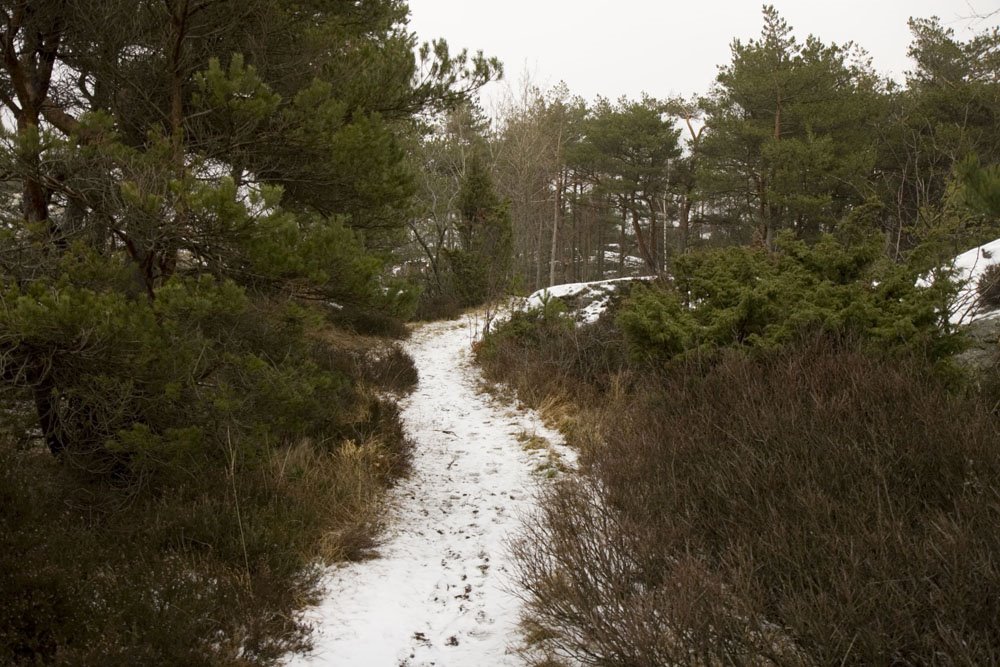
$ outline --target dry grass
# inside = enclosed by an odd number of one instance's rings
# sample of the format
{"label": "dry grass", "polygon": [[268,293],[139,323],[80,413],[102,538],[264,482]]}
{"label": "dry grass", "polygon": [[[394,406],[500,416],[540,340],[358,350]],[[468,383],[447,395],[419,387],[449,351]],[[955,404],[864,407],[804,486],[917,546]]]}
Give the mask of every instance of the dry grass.
{"label": "dry grass", "polygon": [[571,434],[579,423],[580,410],[565,393],[554,393],[553,394],[542,397],[538,404],[536,409],[546,424],[566,435]]}
{"label": "dry grass", "polygon": [[270,466],[277,483],[287,487],[287,492],[300,503],[313,507],[319,523],[323,528],[304,556],[308,559],[316,558],[327,564],[344,561],[365,559],[372,554],[380,525],[386,452],[378,441],[357,445],[348,441],[334,452],[324,452],[307,443],[302,443],[283,452],[272,455]]}
{"label": "dry grass", "polygon": [[562,457],[552,445],[550,441],[534,432],[523,430],[516,436],[523,449],[531,453],[542,456],[534,471],[551,478],[568,471]]}

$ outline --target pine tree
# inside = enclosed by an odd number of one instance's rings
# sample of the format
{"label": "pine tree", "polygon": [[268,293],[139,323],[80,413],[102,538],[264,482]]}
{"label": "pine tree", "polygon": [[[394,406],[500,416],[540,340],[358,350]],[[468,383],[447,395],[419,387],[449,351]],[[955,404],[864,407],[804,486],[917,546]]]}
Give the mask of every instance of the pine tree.
{"label": "pine tree", "polygon": [[[661,270],[663,257],[660,248],[661,224],[667,224],[658,210],[668,188],[670,162],[681,156],[678,141],[680,131],[676,129],[665,105],[657,100],[647,97],[640,101],[620,100],[615,104],[601,99],[591,111],[583,128],[584,139],[574,153],[575,160],[581,164],[599,190],[617,201],[623,225],[629,224],[648,272],[657,273]],[[624,243],[619,250],[624,253]]]}
{"label": "pine tree", "polygon": [[495,191],[492,178],[486,168],[485,162],[480,152],[474,152],[470,157],[458,196],[457,208],[460,216],[459,229],[460,247],[449,251],[447,255],[459,297],[463,305],[477,305],[501,295],[509,283],[511,266],[511,223],[507,205],[501,202]]}
{"label": "pine tree", "polygon": [[[415,186],[403,146],[417,130],[416,115],[446,109],[499,72],[496,61],[450,53],[443,41],[418,49],[405,24],[406,4],[393,0],[358,3],[192,0],[14,3],[0,13],[5,58],[0,69],[0,101],[13,118],[12,141],[0,154],[5,180],[0,239],[0,367],[5,401],[33,401],[38,424],[51,451],[111,451],[139,427],[158,443],[174,428],[220,423],[198,402],[215,400],[197,387],[212,386],[224,394],[251,377],[242,366],[260,363],[278,375],[299,367],[305,396],[338,382],[312,371],[296,336],[271,351],[224,327],[268,311],[260,326],[282,328],[279,304],[290,300],[333,302],[352,311],[393,311],[406,305],[408,290],[386,289],[381,257],[400,240]],[[162,403],[150,398],[165,394],[175,397]]]}
{"label": "pine tree", "polygon": [[860,200],[874,160],[872,125],[879,114],[880,84],[865,58],[850,45],[826,45],[811,36],[802,44],[772,6],[765,6],[762,36],[745,43],[736,39],[732,45],[732,62],[720,70],[715,88],[707,103],[707,131],[704,139],[703,182],[710,192],[735,193],[737,223],[753,223],[759,240],[771,247],[780,229],[789,228],[804,238],[832,230],[838,219]]}
{"label": "pine tree", "polygon": [[[995,77],[1000,64],[1000,30],[993,28],[964,41],[957,39],[954,30],[933,19],[912,19],[909,24],[913,39],[908,52],[916,67],[907,74],[906,87],[891,96],[887,110],[878,126],[879,133],[877,171],[880,177],[872,182],[872,188],[883,209],[883,221],[892,255],[899,258],[928,236],[941,233],[935,227],[954,224],[941,219],[957,166],[970,155],[976,155],[986,165],[1000,163],[1000,130],[996,122],[1000,109],[1000,88]],[[985,239],[952,238],[944,255],[951,256]]]}

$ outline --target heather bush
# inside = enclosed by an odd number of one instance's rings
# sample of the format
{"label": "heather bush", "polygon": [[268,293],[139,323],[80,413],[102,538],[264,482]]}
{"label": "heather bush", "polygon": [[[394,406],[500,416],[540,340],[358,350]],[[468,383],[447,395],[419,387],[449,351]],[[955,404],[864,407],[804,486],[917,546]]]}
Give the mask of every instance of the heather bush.
{"label": "heather bush", "polygon": [[566,308],[559,299],[554,298],[545,302],[544,307],[516,313],[496,327],[474,349],[488,379],[508,383],[516,389],[520,398],[536,407],[545,396],[562,394],[573,395],[580,401],[584,395],[593,396],[607,387],[612,376],[623,368],[626,361],[624,342],[620,331],[611,319],[603,319],[586,327],[576,327],[572,318],[565,316]]}
{"label": "heather bush", "polygon": [[551,656],[567,656],[589,665],[715,664],[995,664],[1000,657],[1000,533],[1000,454],[997,419],[987,400],[953,393],[920,361],[888,361],[822,338],[751,358],[728,352],[712,365],[685,363],[670,376],[619,396],[591,417],[602,437],[588,440],[583,462],[590,475],[566,482],[548,495],[537,521],[527,523],[517,552],[527,604],[526,625],[537,649]]}

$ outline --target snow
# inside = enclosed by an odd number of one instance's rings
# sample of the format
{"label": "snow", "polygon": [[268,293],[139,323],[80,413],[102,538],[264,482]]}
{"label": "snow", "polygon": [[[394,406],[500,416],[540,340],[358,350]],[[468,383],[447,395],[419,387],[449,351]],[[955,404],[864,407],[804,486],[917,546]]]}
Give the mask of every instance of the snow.
{"label": "snow", "polygon": [[[468,352],[477,322],[468,318],[460,322],[436,322],[419,327],[406,346],[417,365],[421,381],[413,394],[401,402],[404,424],[416,444],[412,473],[391,492],[387,510],[387,531],[378,559],[331,568],[327,574],[325,600],[306,615],[315,628],[315,648],[312,654],[291,656],[288,665],[320,665],[473,667],[482,665],[513,667],[525,664],[517,655],[520,603],[514,592],[512,564],[506,544],[516,535],[522,516],[528,516],[535,505],[534,497],[553,452],[571,466],[576,462],[572,451],[563,445],[560,434],[545,427],[535,413],[481,394],[482,379]],[[547,440],[550,448],[529,451],[517,441],[533,434]]]}
{"label": "snow", "polygon": [[954,278],[961,286],[950,308],[949,321],[956,325],[966,325],[978,320],[997,316],[1000,312],[994,309],[984,308],[979,300],[977,287],[980,278],[987,267],[1000,261],[1000,238],[978,247],[969,250],[952,259],[951,267],[954,271]]}
{"label": "snow", "polygon": [[[645,267],[645,261],[640,257],[629,255],[624,256],[624,266],[631,269],[640,268]],[[606,263],[616,267],[621,259],[618,251],[608,250],[604,250],[604,259]]]}
{"label": "snow", "polygon": [[554,297],[564,300],[574,300],[580,307],[575,311],[578,324],[590,324],[596,322],[602,313],[606,310],[611,298],[615,293],[621,283],[639,280],[652,280],[652,277],[627,277],[600,281],[561,284],[539,290],[530,295],[524,302],[523,309],[527,310],[537,308],[542,308],[548,299]]}

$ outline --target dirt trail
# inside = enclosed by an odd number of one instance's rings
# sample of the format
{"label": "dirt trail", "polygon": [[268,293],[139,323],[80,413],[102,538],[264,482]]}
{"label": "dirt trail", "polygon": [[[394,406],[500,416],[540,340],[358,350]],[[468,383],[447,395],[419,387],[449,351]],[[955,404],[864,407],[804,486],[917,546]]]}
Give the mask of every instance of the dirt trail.
{"label": "dirt trail", "polygon": [[290,664],[380,667],[446,667],[513,666],[523,664],[510,650],[517,642],[518,600],[509,593],[511,570],[506,544],[533,503],[533,493],[546,476],[540,472],[549,461],[549,450],[527,450],[519,440],[526,434],[544,437],[563,458],[573,459],[558,434],[543,426],[536,414],[498,401],[479,391],[480,375],[468,356],[474,320],[432,323],[418,328],[406,346],[416,363],[421,381],[413,394],[402,402],[404,424],[416,444],[412,474],[392,491],[387,510],[387,531],[377,559],[330,569],[325,602],[308,613],[317,630],[315,653],[294,659]]}

